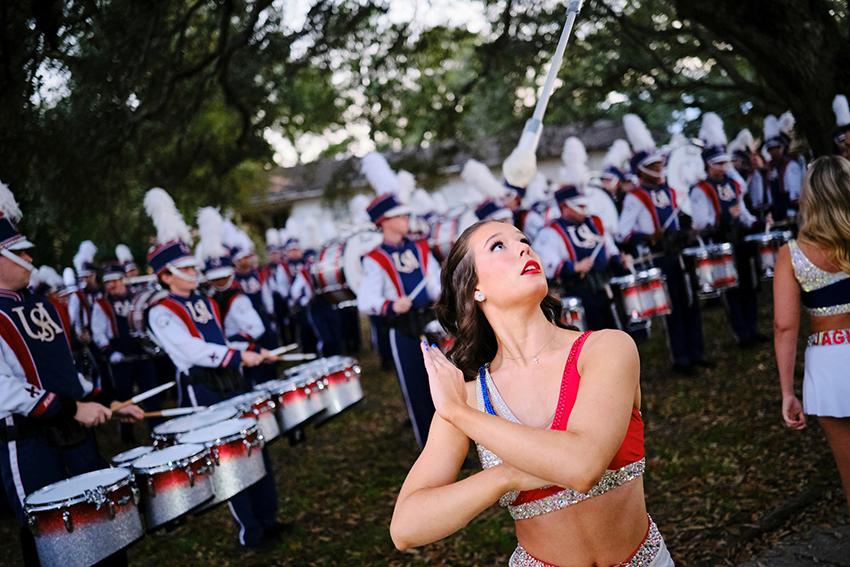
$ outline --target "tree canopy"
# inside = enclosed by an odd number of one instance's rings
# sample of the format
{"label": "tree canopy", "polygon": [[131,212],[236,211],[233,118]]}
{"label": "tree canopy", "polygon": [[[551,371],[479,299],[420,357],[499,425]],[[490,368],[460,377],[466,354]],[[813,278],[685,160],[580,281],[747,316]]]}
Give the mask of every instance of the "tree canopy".
{"label": "tree canopy", "polygon": [[[483,0],[485,25],[480,32],[463,25],[429,25],[386,18],[391,4],[385,0],[314,0],[301,24],[294,24],[291,3],[276,0],[177,0],[168,2],[43,0],[29,3],[4,3],[0,9],[3,31],[0,52],[0,176],[15,191],[25,211],[24,226],[39,246],[39,261],[67,260],[78,242],[88,237],[109,248],[125,240],[141,255],[151,231],[141,209],[142,193],[151,186],[165,186],[188,216],[201,204],[237,207],[265,186],[274,153],[265,135],[270,128],[293,142],[307,134],[335,134],[325,156],[350,152],[352,123],[363,127],[380,148],[428,144],[452,138],[471,147],[482,135],[517,137],[544,76],[565,17],[566,3],[558,1]],[[701,111],[713,110],[725,118],[730,136],[745,125],[760,133],[762,116],[791,109],[815,152],[830,152],[831,100],[836,93],[850,91],[848,56],[843,48],[850,36],[849,4],[835,0],[718,0],[707,4],[681,0],[588,0],[581,14],[545,121],[566,123],[639,112],[654,129],[675,122],[692,134]]]}

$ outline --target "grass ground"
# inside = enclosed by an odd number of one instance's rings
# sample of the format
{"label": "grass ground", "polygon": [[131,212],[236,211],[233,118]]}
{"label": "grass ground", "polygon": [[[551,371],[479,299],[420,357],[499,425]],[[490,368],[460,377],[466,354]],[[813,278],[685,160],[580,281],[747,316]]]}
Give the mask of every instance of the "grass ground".
{"label": "grass ground", "polygon": [[[678,565],[736,565],[775,543],[819,522],[829,522],[844,515],[842,495],[824,437],[815,423],[803,432],[790,432],[782,426],[779,411],[779,395],[770,342],[748,351],[734,346],[722,311],[714,308],[704,313],[707,351],[717,367],[689,378],[669,374],[663,333],[659,324],[650,340],[640,345],[642,360],[643,413],[646,425],[647,471],[645,478],[648,508],[658,524]],[[325,427],[310,430],[305,444],[290,448],[283,439],[270,447],[280,495],[281,517],[294,524],[294,531],[265,552],[247,552],[236,547],[234,525],[225,507],[193,519],[170,533],[149,535],[130,549],[131,565],[157,566],[178,564],[259,566],[264,565],[504,565],[515,544],[512,525],[506,513],[493,507],[459,534],[425,548],[403,553],[394,550],[387,530],[396,494],[417,451],[394,374],[380,370],[372,353],[362,354],[364,403]],[[0,564],[20,563],[13,520],[2,516],[0,524]],[[772,512],[803,494],[814,495],[801,510],[784,520]],[[115,431],[108,427],[99,433],[106,455],[120,451]],[[767,333],[770,308],[763,304],[762,330]],[[756,528],[770,518],[779,518],[765,531]]]}

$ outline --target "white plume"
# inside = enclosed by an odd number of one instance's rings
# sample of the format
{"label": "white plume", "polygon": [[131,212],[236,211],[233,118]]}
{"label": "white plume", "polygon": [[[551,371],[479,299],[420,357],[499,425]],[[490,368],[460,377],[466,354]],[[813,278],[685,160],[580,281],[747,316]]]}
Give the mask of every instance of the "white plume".
{"label": "white plume", "polygon": [[253,242],[247,234],[243,230],[239,228],[230,220],[224,220],[221,226],[221,238],[224,245],[229,248],[236,248],[243,252],[252,251],[254,250]]}
{"label": "white plume", "polygon": [[398,177],[389,165],[385,157],[381,154],[377,152],[371,152],[361,159],[361,170],[378,196],[388,193],[397,194],[399,191],[399,184]]}
{"label": "white plume", "polygon": [[632,147],[635,152],[644,151],[652,151],[656,149],[656,144],[649,130],[643,120],[635,114],[627,114],[623,116],[623,124],[626,131],[627,137]]}
{"label": "white plume", "polygon": [[768,115],[764,120],[763,131],[765,140],[769,140],[776,137],[780,135],[780,128],[778,120],[775,115]]}
{"label": "white plume", "polygon": [[281,244],[280,238],[277,229],[268,228],[265,233],[266,243],[267,247],[271,248],[275,247],[279,247]]}
{"label": "white plume", "polygon": [[9,219],[14,223],[18,222],[22,216],[22,213],[18,204],[15,199],[14,195],[6,184],[0,181],[0,214],[4,217]]}
{"label": "white plume", "polygon": [[485,197],[497,199],[502,197],[506,194],[506,190],[503,184],[499,182],[486,165],[474,159],[470,159],[465,163],[461,173],[462,179],[478,191]]}
{"label": "white plume", "polygon": [[699,138],[703,140],[707,146],[725,146],[728,140],[724,130],[724,125],[720,116],[713,112],[708,112],[703,114],[701,126],[699,133]]}
{"label": "white plume", "polygon": [[584,144],[579,138],[572,136],[565,140],[561,157],[564,164],[559,171],[560,180],[563,184],[572,185],[579,187],[583,187],[589,178],[588,157]]}
{"label": "white plume", "polygon": [[631,156],[631,150],[628,142],[622,139],[616,139],[609,148],[603,160],[603,167],[613,166],[619,168],[623,168],[625,164]]}
{"label": "white plume", "polygon": [[795,125],[795,118],[790,111],[787,111],[780,116],[778,121],[780,130],[788,136],[792,137]]}
{"label": "white plume", "polygon": [[412,173],[401,169],[397,174],[397,179],[398,187],[397,198],[400,203],[406,205],[411,202],[412,195],[416,188],[416,180]]}
{"label": "white plume", "polygon": [[69,288],[75,286],[77,278],[74,269],[70,267],[66,267],[63,271],[62,277],[64,286]]}
{"label": "white plume", "polygon": [[368,206],[371,201],[369,197],[363,194],[357,194],[349,200],[348,207],[351,218],[351,222],[356,226],[362,226],[370,223],[370,219],[367,210]]}
{"label": "white plume", "polygon": [[223,229],[224,221],[218,209],[211,207],[203,207],[197,211],[197,218],[199,238],[196,254],[201,260],[226,256],[228,253],[223,243]]}
{"label": "white plume", "polygon": [[751,152],[755,151],[756,147],[755,140],[750,130],[745,128],[746,129],[741,130],[735,138],[730,144],[728,150],[732,152],[740,150]]}
{"label": "white plume", "polygon": [[524,203],[525,207],[530,207],[536,204],[536,203],[548,201],[551,197],[549,183],[544,174],[540,172],[538,172],[528,185]]}
{"label": "white plume", "polygon": [[170,195],[163,188],[153,188],[148,190],[144,198],[144,207],[148,215],[152,220],[157,230],[157,243],[163,243],[175,240],[180,240],[190,245],[192,241],[190,230],[183,219]]}
{"label": "white plume", "polygon": [[426,190],[419,188],[413,192],[411,200],[411,207],[414,213],[420,216],[435,212],[436,210],[436,204],[433,198]]}
{"label": "white plume", "polygon": [[85,263],[92,263],[97,252],[97,248],[91,240],[86,240],[81,242],[77,252],[73,258],[73,263],[77,271],[78,272],[82,271]]}
{"label": "white plume", "polygon": [[[63,287],[64,285],[63,277],[59,275],[55,269],[47,265],[43,265],[37,269],[37,279],[39,282],[48,286],[55,291]],[[33,274],[35,278],[36,273],[34,270]]]}
{"label": "white plume", "polygon": [[134,258],[130,249],[127,245],[122,243],[117,245],[115,249],[116,258],[119,262],[124,263],[134,262]]}
{"label": "white plume", "polygon": [[319,219],[320,221],[318,226],[320,239],[318,244],[323,245],[328,242],[337,238],[339,234],[336,223],[330,210],[323,209]]}
{"label": "white plume", "polygon": [[435,192],[437,193],[431,194],[435,204],[435,212],[442,214],[446,213],[449,209],[448,203],[444,194],[440,192]]}
{"label": "white plume", "polygon": [[300,217],[290,216],[287,220],[285,224],[285,229],[288,234],[292,237],[301,238],[301,222]]}
{"label": "white plume", "polygon": [[302,218],[299,223],[301,228],[300,237],[303,247],[308,248],[316,249],[321,245],[322,241],[321,233],[318,220],[313,214]]}
{"label": "white plume", "polygon": [[836,119],[836,126],[841,127],[850,124],[850,105],[848,105],[848,100],[845,95],[840,94],[835,96],[832,106]]}

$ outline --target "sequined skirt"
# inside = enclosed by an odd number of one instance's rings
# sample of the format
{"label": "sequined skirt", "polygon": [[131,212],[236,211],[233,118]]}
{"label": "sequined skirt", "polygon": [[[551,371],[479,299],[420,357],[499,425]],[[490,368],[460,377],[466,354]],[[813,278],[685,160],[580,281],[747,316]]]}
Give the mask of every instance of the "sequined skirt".
{"label": "sequined skirt", "polygon": [[808,346],[805,352],[805,365],[803,387],[803,406],[805,414],[832,417],[850,417],[850,378],[847,374],[847,370],[850,365],[850,330],[834,330],[814,334],[809,337]]}
{"label": "sequined skirt", "polygon": [[[675,567],[671,557],[657,526],[649,517],[649,528],[645,539],[631,557],[624,562],[618,563],[616,567]],[[522,546],[518,544],[509,561],[509,567],[557,567],[557,565],[539,560],[527,552]]]}

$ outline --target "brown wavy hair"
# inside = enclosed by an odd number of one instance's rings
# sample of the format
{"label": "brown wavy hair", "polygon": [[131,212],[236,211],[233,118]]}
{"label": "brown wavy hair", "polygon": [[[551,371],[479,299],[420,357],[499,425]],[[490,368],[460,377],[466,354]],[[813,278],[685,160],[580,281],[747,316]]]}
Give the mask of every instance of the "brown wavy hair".
{"label": "brown wavy hair", "polygon": [[[465,230],[451,248],[441,274],[442,292],[436,307],[437,318],[445,330],[454,337],[455,343],[448,353],[448,357],[463,373],[467,380],[474,380],[481,365],[490,361],[495,357],[498,345],[494,331],[473,296],[478,280],[474,262],[474,255],[469,250],[469,242],[472,235],[483,225],[489,222],[505,222],[486,220],[475,223]],[[558,326],[566,328],[561,321],[562,307],[560,300],[550,292],[540,303],[540,307],[547,319]]]}
{"label": "brown wavy hair", "polygon": [[808,171],[800,199],[801,225],[798,238],[817,246],[827,254],[827,258],[843,272],[850,274],[850,162],[841,156],[823,156],[814,161]]}

